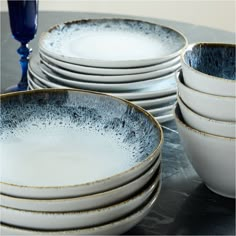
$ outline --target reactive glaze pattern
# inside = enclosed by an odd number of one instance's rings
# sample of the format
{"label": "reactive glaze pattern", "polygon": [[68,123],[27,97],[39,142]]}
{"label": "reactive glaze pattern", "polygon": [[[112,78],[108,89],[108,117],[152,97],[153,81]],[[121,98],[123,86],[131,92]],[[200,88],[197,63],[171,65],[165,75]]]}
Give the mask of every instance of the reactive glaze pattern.
{"label": "reactive glaze pattern", "polygon": [[125,68],[152,65],[158,62],[164,62],[179,55],[182,49],[186,46],[187,42],[186,38],[180,33],[170,28],[146,22],[128,19],[94,19],[90,20],[84,20],[69,22],[55,26],[41,36],[39,44],[40,51],[50,56],[60,60],[76,64],[100,67]]}
{"label": "reactive glaze pattern", "polygon": [[193,46],[191,50],[187,50],[184,55],[184,59],[187,64],[194,69],[206,74],[230,80],[236,80],[235,63],[235,45],[231,45],[215,44],[200,43]]}
{"label": "reactive glaze pattern", "polygon": [[[46,91],[42,91],[23,93],[18,96],[6,96],[1,100],[0,141],[3,145],[15,142],[21,142],[21,138],[32,135],[32,131],[35,133],[41,133],[45,135],[45,139],[52,135],[51,142],[53,143],[57,137],[57,132],[52,134],[50,131],[56,129],[56,130],[65,129],[71,132],[74,139],[86,130],[88,136],[91,132],[95,137],[98,133],[102,138],[108,135],[111,140],[117,143],[118,147],[128,153],[128,159],[120,159],[121,163],[114,159],[114,164],[113,173],[106,176],[106,174],[101,177],[105,178],[114,175],[131,168],[145,160],[156,149],[160,142],[161,138],[161,133],[144,113],[122,101],[105,95],[101,95],[93,93],[63,90],[58,90]],[[93,157],[95,161],[100,156],[102,162],[102,153],[99,155],[99,148],[93,138],[91,138],[91,149],[95,149],[98,154]],[[67,140],[63,140],[58,142],[58,150]],[[84,152],[82,146],[77,155]],[[77,184],[68,180],[65,184]],[[112,160],[115,157],[115,154],[108,157]],[[86,182],[98,180],[89,178]],[[84,183],[77,179],[78,185]],[[93,173],[96,173],[96,167],[94,167]],[[58,161],[66,156],[59,157]],[[4,183],[4,175],[1,175],[3,181]],[[42,184],[39,179],[38,185]],[[53,186],[58,185],[53,182]],[[63,146],[67,147],[66,142]],[[25,184],[18,182],[16,184]],[[36,155],[32,152],[32,156]],[[67,170],[68,174],[71,170]],[[79,170],[79,165],[76,170]],[[33,186],[33,179],[31,183]]]}
{"label": "reactive glaze pattern", "polygon": [[186,38],[178,32],[172,29],[163,26],[141,21],[126,19],[96,19],[92,20],[84,20],[69,22],[55,26],[42,36],[40,42],[40,49],[47,54],[59,55],[65,57],[99,60],[106,61],[114,61],[145,60],[166,57],[180,52],[186,44]]}

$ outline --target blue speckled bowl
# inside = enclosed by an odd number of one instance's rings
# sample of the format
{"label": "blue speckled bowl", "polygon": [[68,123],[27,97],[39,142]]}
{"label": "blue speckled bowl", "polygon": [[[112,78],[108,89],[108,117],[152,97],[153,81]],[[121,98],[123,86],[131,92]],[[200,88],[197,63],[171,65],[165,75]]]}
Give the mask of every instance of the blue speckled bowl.
{"label": "blue speckled bowl", "polygon": [[197,43],[189,45],[183,53],[181,58],[184,80],[187,86],[188,86],[199,91],[211,94],[225,96],[229,96],[236,97],[236,84],[235,61],[235,51],[236,49],[234,44],[212,43]]}
{"label": "blue speckled bowl", "polygon": [[[85,195],[101,192],[120,186],[135,179],[147,170],[157,158],[160,153],[163,141],[163,134],[159,125],[152,116],[141,108],[123,100],[107,95],[79,90],[48,89],[0,95],[1,106],[0,127],[0,142],[3,151],[1,157],[2,169],[0,187],[3,194],[29,198],[61,198]],[[125,154],[125,158],[120,156],[120,152]],[[114,144],[115,149],[108,148]],[[26,139],[28,143],[21,141]],[[103,136],[106,141],[102,142]]]}

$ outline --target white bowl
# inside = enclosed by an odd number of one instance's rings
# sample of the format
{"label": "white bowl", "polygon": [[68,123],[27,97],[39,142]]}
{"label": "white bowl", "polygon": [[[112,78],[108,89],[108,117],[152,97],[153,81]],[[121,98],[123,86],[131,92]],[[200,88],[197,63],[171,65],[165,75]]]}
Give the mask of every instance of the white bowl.
{"label": "white bowl", "polygon": [[[47,89],[43,90],[23,92],[1,95],[1,118],[2,129],[0,134],[1,154],[1,180],[0,187],[3,194],[25,198],[36,198],[41,199],[75,197],[101,192],[118,187],[135,179],[147,170],[156,160],[160,152],[163,141],[163,134],[159,125],[151,115],[142,109],[124,100],[102,94],[77,90]],[[14,122],[8,122],[14,118]]]}
{"label": "white bowl", "polygon": [[183,120],[180,109],[177,103],[174,112],[176,122],[177,126],[185,151],[193,166],[196,171],[208,187],[210,189],[215,192],[226,197],[235,198],[235,139],[212,135],[197,130],[190,127],[183,122]]}
{"label": "white bowl", "polygon": [[66,230],[58,230],[54,231],[52,230],[48,231],[44,231],[22,228],[15,227],[13,226],[3,224],[5,223],[0,224],[1,232],[2,235],[118,235],[124,233],[130,229],[138,223],[148,214],[155,202],[159,194],[160,190],[160,186],[159,186],[148,201],[142,206],[131,214],[127,216],[107,224],[101,225],[94,227],[80,229]]}
{"label": "white bowl", "polygon": [[78,197],[73,198],[59,199],[36,199],[18,198],[0,194],[1,204],[3,206],[24,210],[36,211],[57,212],[66,212],[75,211],[90,210],[108,206],[124,200],[130,197],[140,191],[150,180],[156,172],[158,167],[160,168],[161,157],[159,157],[155,163],[146,172],[134,180],[124,185],[117,187],[117,188],[100,193]]}
{"label": "white bowl", "polygon": [[195,112],[205,117],[217,120],[224,121],[230,121],[235,122],[236,120],[235,106],[236,102],[236,97],[229,97],[213,95],[205,93],[192,89],[185,85],[185,77],[184,79],[181,72],[177,72],[176,75],[178,90],[180,96],[184,103]]}
{"label": "white bowl", "polygon": [[232,138],[236,138],[236,122],[224,122],[212,119],[207,118],[198,114],[193,111],[185,104],[184,103],[180,97],[178,96],[177,98],[180,108],[182,114],[184,119],[185,123],[193,128],[197,129],[197,130],[205,132],[210,134],[228,137]]}
{"label": "white bowl", "polygon": [[235,63],[235,51],[236,49],[235,44],[213,43],[196,43],[194,44],[190,44],[184,51],[181,56],[181,61],[184,78],[184,80],[187,86],[196,90],[211,94],[225,96],[229,96],[236,97],[236,86]]}
{"label": "white bowl", "polygon": [[156,174],[145,188],[140,190],[137,194],[119,203],[102,208],[94,209],[89,211],[67,212],[44,212],[26,211],[8,207],[0,206],[1,214],[1,221],[6,224],[13,225],[18,227],[22,227],[34,229],[47,230],[65,230],[70,229],[92,227],[108,223],[128,215],[148,201],[151,195],[159,184],[160,176],[160,171],[157,171]]}

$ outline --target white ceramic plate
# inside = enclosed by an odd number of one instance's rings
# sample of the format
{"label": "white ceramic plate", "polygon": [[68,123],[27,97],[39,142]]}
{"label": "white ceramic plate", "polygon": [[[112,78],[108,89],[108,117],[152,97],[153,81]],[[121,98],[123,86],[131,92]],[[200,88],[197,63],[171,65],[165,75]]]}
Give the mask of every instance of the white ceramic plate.
{"label": "white ceramic plate", "polygon": [[0,224],[1,231],[1,235],[118,235],[123,233],[127,231],[133,227],[143,219],[149,212],[153,206],[155,202],[156,201],[160,191],[160,186],[154,193],[149,201],[137,210],[131,214],[127,216],[116,221],[111,222],[107,224],[89,228],[69,230],[58,231],[44,231],[28,229],[20,228],[3,224],[4,223]]}
{"label": "white ceramic plate", "polygon": [[133,103],[146,109],[148,108],[152,108],[163,107],[171,105],[176,101],[177,95],[175,94],[176,95],[167,96],[159,98],[155,98],[142,100],[132,101]]}
{"label": "white ceramic plate", "polygon": [[154,174],[158,175],[160,171],[161,156],[159,156],[154,164],[143,174],[139,176],[134,180],[128,183],[114,189],[99,193],[79,197],[60,199],[35,199],[19,198],[8,196],[1,194],[0,197],[2,206],[24,210],[36,211],[55,212],[65,212],[78,211],[91,210],[99,208],[106,207],[110,205],[115,204],[131,197],[136,194],[150,181]]}
{"label": "white ceramic plate", "polygon": [[42,52],[40,52],[40,56],[43,61],[49,62],[60,67],[65,69],[71,71],[93,75],[129,75],[134,74],[145,73],[153,71],[160,70],[167,68],[169,68],[175,65],[180,63],[180,56],[178,56],[165,62],[158,64],[144,67],[128,68],[107,68],[91,67],[69,63],[55,59],[49,56],[48,56]]}
{"label": "white ceramic plate", "polygon": [[187,43],[186,38],[180,33],[170,28],[152,23],[128,19],[90,19],[86,20],[80,20],[57,25],[50,29],[45,33],[41,35],[39,42],[39,47],[41,51],[50,56],[63,61],[81,65],[110,68],[131,67],[135,67],[151,65],[166,61],[178,56]]}
{"label": "white ceramic plate", "polygon": [[145,109],[154,116],[157,116],[166,112],[168,112],[172,110],[173,109],[173,105],[168,105],[170,106],[159,107],[151,109]]}
{"label": "white ceramic plate", "polygon": [[180,63],[177,64],[171,67],[170,67],[160,70],[153,71],[145,73],[128,75],[97,75],[81,74],[83,73],[69,71],[44,61],[42,61],[43,64],[54,72],[61,75],[62,77],[66,77],[75,80],[88,82],[109,83],[117,83],[134,82],[147,80],[167,75],[178,70],[180,67]]}
{"label": "white ceramic plate", "polygon": [[[153,84],[148,87],[135,91],[120,93],[108,93],[108,94],[119,97],[125,99],[132,100],[136,100],[153,98],[162,97],[168,95],[175,94],[177,89],[176,81],[173,76],[173,78],[169,78],[165,80],[161,80],[153,83]],[[48,80],[46,76],[42,74],[43,78],[36,75],[36,74],[32,75],[33,71],[32,74],[28,73],[28,79],[29,83],[32,88],[32,89],[53,88],[69,88],[69,87],[52,82]],[[44,83],[44,82],[48,84],[44,84]]]}
{"label": "white ceramic plate", "polygon": [[[174,83],[175,77],[175,72],[168,75],[161,77],[144,81],[133,82],[127,83],[100,83],[80,81],[77,80],[75,81],[55,73],[51,70],[42,64],[41,65],[38,57],[32,57],[30,61],[29,67],[29,71],[40,81],[45,84],[51,87],[52,83],[48,82],[54,82],[53,85],[58,84],[61,86],[66,86],[72,88],[77,88],[97,91],[113,93],[116,92],[126,92],[135,91],[149,87],[153,86],[155,83],[158,87],[158,83],[162,83],[162,85],[167,86],[166,82],[167,80],[173,84],[171,85],[176,87],[175,81]],[[164,89],[168,89],[165,86]]]}
{"label": "white ceramic plate", "polygon": [[160,123],[162,123],[173,120],[174,119],[174,115],[170,113],[170,114],[157,117],[154,118]]}
{"label": "white ceramic plate", "polygon": [[6,224],[13,225],[18,227],[22,227],[34,229],[45,230],[63,230],[84,228],[97,226],[102,225],[121,218],[127,216],[147,202],[153,192],[158,188],[160,177],[160,173],[156,173],[155,177],[152,180],[147,187],[143,189],[136,195],[123,201],[113,205],[102,208],[90,210],[91,211],[64,212],[38,212],[26,210],[22,210],[1,206],[0,205],[1,215],[1,221]]}
{"label": "white ceramic plate", "polygon": [[[161,97],[157,97],[149,99],[137,100],[132,101],[133,103],[142,107],[146,109],[146,108],[155,107],[154,109],[160,109],[164,107],[174,103],[176,100],[177,95],[175,94],[173,95]],[[32,89],[41,89],[42,87],[38,85],[30,75],[29,76],[29,85]],[[116,95],[118,94],[113,94],[115,93],[109,95],[115,95],[118,97],[120,97]],[[154,112],[158,112],[158,110],[154,110]],[[151,110],[153,109],[148,109],[148,111]],[[44,86],[43,88],[45,88]],[[150,113],[152,113],[151,111]]]}
{"label": "white ceramic plate", "polygon": [[[105,191],[119,186],[133,180],[146,171],[156,160],[160,152],[163,140],[163,135],[160,126],[147,112],[131,103],[107,95],[77,90],[46,89],[5,95],[1,95],[1,119],[2,129],[0,134],[1,154],[1,180],[0,187],[3,194],[28,198],[62,198],[80,196]],[[24,104],[24,113],[20,112],[22,100]],[[14,117],[14,123],[8,121]]]}

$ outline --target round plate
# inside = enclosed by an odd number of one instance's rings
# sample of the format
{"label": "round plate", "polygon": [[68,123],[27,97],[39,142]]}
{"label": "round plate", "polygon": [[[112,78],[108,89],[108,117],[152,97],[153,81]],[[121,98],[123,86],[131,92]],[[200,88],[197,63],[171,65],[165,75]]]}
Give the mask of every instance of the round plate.
{"label": "round plate", "polygon": [[91,67],[64,62],[53,58],[48,56],[42,52],[40,52],[40,56],[43,61],[49,62],[60,67],[65,69],[68,70],[81,73],[97,75],[126,75],[144,73],[163,69],[174,66],[180,62],[180,56],[178,56],[165,62],[158,64],[150,66],[143,67],[129,68],[107,68]]}
{"label": "round plate", "polygon": [[42,61],[43,64],[50,69],[56,73],[57,73],[63,76],[61,77],[66,77],[75,80],[88,82],[109,83],[120,83],[131,82],[142,81],[155,78],[158,77],[164,76],[180,69],[180,63],[177,64],[171,67],[166,68],[161,70],[152,71],[147,73],[136,74],[128,75],[114,75],[116,76],[110,75],[97,75],[81,74],[83,73],[69,71],[52,64],[44,61]]}
{"label": "round plate", "polygon": [[178,56],[187,43],[186,38],[180,33],[173,29],[152,23],[142,21],[127,19],[88,19],[69,22],[63,24],[57,25],[50,29],[45,33],[41,35],[39,42],[39,47],[42,52],[52,57],[66,62],[83,65],[107,68],[121,68],[147,66],[163,62]]}
{"label": "round plate", "polygon": [[162,97],[160,98],[156,98],[141,100],[136,101],[132,101],[133,103],[146,109],[147,108],[151,107],[155,108],[160,107],[164,107],[168,105],[173,105],[173,104],[176,100],[177,96],[175,93],[174,95]]}
{"label": "round plate", "polygon": [[[177,89],[176,84],[176,82],[174,78],[158,81],[158,83],[154,83],[153,86],[151,86],[138,90],[140,91],[135,91],[124,93],[108,93],[108,94],[119,97],[125,99],[131,100],[150,99],[148,98],[162,97],[168,95],[175,94]],[[28,80],[30,85],[33,89],[52,88],[71,88],[66,86],[58,84],[55,83],[50,81],[43,75],[45,78],[43,79],[39,77],[35,77],[37,76],[30,73],[28,73]]]}
{"label": "round plate", "polygon": [[155,83],[155,88],[160,87],[160,91],[162,88],[165,92],[169,90],[170,91],[174,89],[176,90],[175,73],[168,74],[168,75],[153,79],[142,81],[133,82],[127,83],[100,83],[80,81],[76,80],[76,81],[66,77],[57,74],[41,63],[38,56],[31,58],[29,65],[29,70],[31,74],[44,84],[50,87],[56,86],[54,85],[58,83],[60,87],[75,88],[105,92],[107,93],[135,91],[140,90],[148,87],[152,94],[158,94],[157,90],[152,90],[151,88]]}

